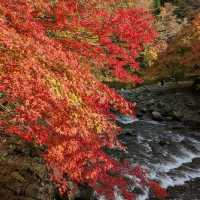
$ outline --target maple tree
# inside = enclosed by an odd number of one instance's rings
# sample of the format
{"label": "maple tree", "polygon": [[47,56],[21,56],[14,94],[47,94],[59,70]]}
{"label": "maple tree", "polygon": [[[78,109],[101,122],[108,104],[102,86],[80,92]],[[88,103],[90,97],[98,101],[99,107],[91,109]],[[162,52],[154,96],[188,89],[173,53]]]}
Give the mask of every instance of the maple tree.
{"label": "maple tree", "polygon": [[57,1],[49,0],[0,0],[0,76],[1,108],[0,123],[6,132],[18,135],[23,139],[48,147],[43,157],[51,171],[52,178],[59,188],[61,193],[74,191],[73,183],[90,185],[97,193],[113,199],[113,187],[117,185],[125,199],[131,199],[133,194],[126,189],[129,181],[126,175],[131,174],[138,179],[132,179],[132,184],[151,187],[159,197],[166,196],[165,191],[157,184],[148,180],[144,171],[139,167],[133,167],[127,163],[121,163],[110,157],[103,151],[104,147],[125,149],[117,140],[117,135],[120,130],[115,124],[111,108],[125,114],[133,115],[135,105],[128,102],[114,91],[97,80],[91,72],[91,67],[110,68],[115,76],[121,79],[139,83],[143,81],[136,75],[131,75],[125,70],[124,65],[130,65],[137,71],[139,66],[135,59],[143,49],[143,45],[152,42],[156,34],[151,26],[152,18],[150,14],[144,10],[118,6],[121,1],[108,0],[102,1],[61,0]]}

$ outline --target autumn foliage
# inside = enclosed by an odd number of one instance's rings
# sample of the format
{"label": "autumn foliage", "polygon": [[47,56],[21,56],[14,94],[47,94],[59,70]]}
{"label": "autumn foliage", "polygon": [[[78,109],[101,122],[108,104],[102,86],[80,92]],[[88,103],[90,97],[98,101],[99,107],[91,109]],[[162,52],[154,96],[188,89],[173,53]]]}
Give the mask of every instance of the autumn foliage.
{"label": "autumn foliage", "polygon": [[189,23],[183,26],[180,30],[171,40],[168,44],[168,46],[165,51],[163,51],[158,55],[157,60],[151,68],[149,68],[149,73],[153,77],[162,77],[160,78],[172,77],[178,80],[179,79],[183,78],[186,76],[196,76],[200,74],[200,12],[195,15],[195,16],[193,20]]}
{"label": "autumn foliage", "polygon": [[143,45],[151,42],[156,35],[151,25],[152,19],[151,15],[143,10],[115,6],[118,2],[113,0],[101,1],[92,0],[88,1],[70,0],[66,1],[62,0],[55,1],[51,0],[0,0],[0,91],[3,95],[0,100],[1,106],[0,123],[6,132],[18,135],[24,139],[48,147],[43,157],[51,172],[52,177],[62,193],[74,191],[73,183],[89,185],[99,194],[104,195],[108,198],[113,199],[113,187],[117,186],[125,198],[130,199],[133,194],[127,191],[128,179],[125,175],[130,174],[139,179],[132,179],[132,184],[144,186],[153,186],[154,191],[162,191],[163,197],[166,193],[156,185],[149,182],[143,170],[138,167],[134,168],[127,164],[122,164],[110,157],[103,151],[103,147],[116,148],[125,148],[118,142],[116,137],[120,130],[114,123],[114,116],[111,112],[111,108],[125,114],[134,115],[134,105],[125,100],[115,92],[97,80],[91,73],[91,67],[107,68],[111,69],[114,75],[121,79],[140,83],[141,79],[135,75],[129,75],[123,66],[128,64],[137,71],[139,66],[135,59],[143,49]]}

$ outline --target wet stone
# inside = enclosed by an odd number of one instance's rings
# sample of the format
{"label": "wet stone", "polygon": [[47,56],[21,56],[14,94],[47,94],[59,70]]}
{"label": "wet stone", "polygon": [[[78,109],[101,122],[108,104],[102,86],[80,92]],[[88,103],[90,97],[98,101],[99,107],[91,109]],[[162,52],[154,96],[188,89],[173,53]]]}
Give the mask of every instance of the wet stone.
{"label": "wet stone", "polygon": [[166,104],[165,106],[165,103],[161,102],[158,102],[157,107],[160,108],[165,108]]}
{"label": "wet stone", "polygon": [[140,118],[143,116],[143,112],[139,111],[137,114],[137,117]]}
{"label": "wet stone", "polygon": [[167,143],[166,141],[160,141],[159,144],[160,146],[164,146],[168,144]]}
{"label": "wet stone", "polygon": [[173,111],[172,114],[172,118],[175,120],[179,121],[183,118],[183,114],[179,111]]}
{"label": "wet stone", "polygon": [[148,111],[147,108],[143,107],[143,109],[142,107],[140,111],[143,113],[146,113]]}
{"label": "wet stone", "polygon": [[197,106],[196,105],[194,102],[190,101],[191,102],[187,102],[185,105],[190,108],[193,109]]}
{"label": "wet stone", "polygon": [[162,117],[161,113],[160,113],[157,111],[153,111],[152,113],[152,117],[153,119],[158,121],[162,121]]}
{"label": "wet stone", "polygon": [[155,104],[155,100],[153,99],[152,99],[148,101],[147,104],[149,106],[151,106]]}

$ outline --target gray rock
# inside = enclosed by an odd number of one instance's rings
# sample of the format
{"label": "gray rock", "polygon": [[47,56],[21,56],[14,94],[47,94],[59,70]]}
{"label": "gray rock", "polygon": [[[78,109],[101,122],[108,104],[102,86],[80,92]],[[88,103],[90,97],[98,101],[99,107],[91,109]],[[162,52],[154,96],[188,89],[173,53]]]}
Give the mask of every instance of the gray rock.
{"label": "gray rock", "polygon": [[193,101],[189,101],[191,102],[188,102],[185,104],[188,108],[195,109],[196,107],[195,103]]}
{"label": "gray rock", "polygon": [[144,106],[142,109],[141,107],[141,112],[144,113],[148,112],[147,111],[147,110]]}
{"label": "gray rock", "polygon": [[165,108],[166,104],[165,106],[165,103],[161,102],[158,102],[157,107],[160,108]]}
{"label": "gray rock", "polygon": [[147,109],[151,112],[155,111],[155,109],[156,109],[154,105],[151,106]]}
{"label": "gray rock", "polygon": [[155,104],[155,100],[153,99],[152,99],[148,101],[147,104],[149,106],[151,106]]}
{"label": "gray rock", "polygon": [[173,117],[172,116],[168,116],[167,115],[166,120],[171,121],[173,121]]}
{"label": "gray rock", "polygon": [[181,112],[177,111],[173,111],[172,114],[173,119],[176,120],[180,121],[183,117],[183,114]]}
{"label": "gray rock", "polygon": [[165,105],[165,106],[162,110],[162,115],[165,116],[170,116],[173,114],[171,114],[173,111],[170,105]]}
{"label": "gray rock", "polygon": [[153,111],[152,113],[152,117],[154,120],[161,121],[162,120],[162,116],[160,112],[156,111]]}
{"label": "gray rock", "polygon": [[139,111],[137,114],[137,117],[140,118],[143,116],[143,112]]}

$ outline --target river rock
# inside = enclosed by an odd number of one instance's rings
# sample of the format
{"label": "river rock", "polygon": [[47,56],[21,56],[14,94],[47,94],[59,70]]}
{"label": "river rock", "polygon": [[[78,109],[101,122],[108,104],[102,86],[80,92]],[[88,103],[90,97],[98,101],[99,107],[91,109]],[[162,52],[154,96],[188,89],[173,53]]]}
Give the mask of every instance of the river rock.
{"label": "river rock", "polygon": [[160,112],[156,111],[153,111],[152,113],[152,117],[154,120],[161,121],[162,120],[162,116]]}
{"label": "river rock", "polygon": [[161,102],[158,102],[157,105],[158,108],[165,108],[166,104],[165,106],[165,103]]}
{"label": "river rock", "polygon": [[193,101],[190,101],[185,104],[188,108],[193,109],[195,109],[196,105]]}
{"label": "river rock", "polygon": [[139,111],[138,113],[137,111],[137,116],[138,118],[142,118],[143,114],[143,112]]}
{"label": "river rock", "polygon": [[173,111],[172,114],[172,118],[175,120],[179,121],[183,118],[183,114],[179,111]]}
{"label": "river rock", "polygon": [[168,144],[168,142],[164,140],[161,140],[159,143],[160,146],[164,146]]}
{"label": "river rock", "polygon": [[166,104],[162,109],[162,111],[161,111],[163,116],[171,116],[171,114],[173,111],[172,107],[171,106]]}
{"label": "river rock", "polygon": [[147,104],[149,106],[151,106],[155,104],[155,100],[153,99],[152,99],[148,101]]}
{"label": "river rock", "polygon": [[142,107],[140,111],[143,113],[146,113],[147,112],[147,108],[143,107],[143,109]]}

